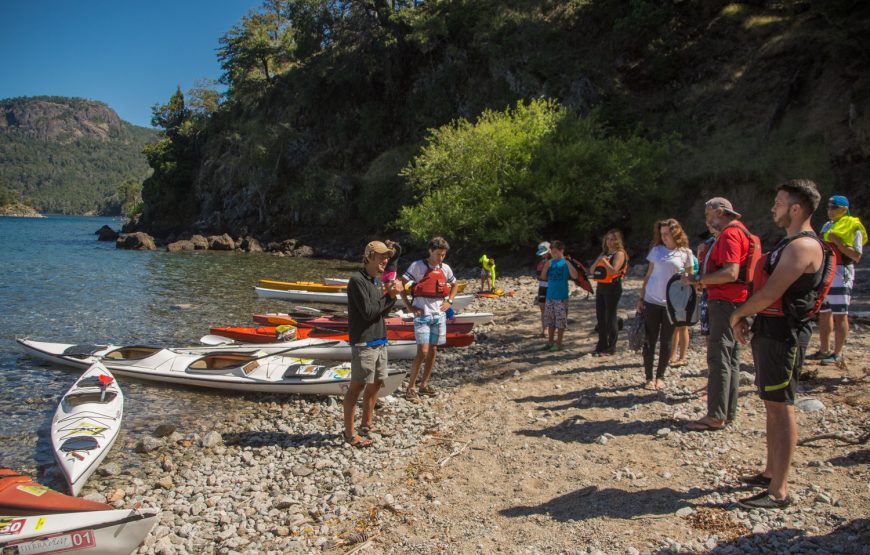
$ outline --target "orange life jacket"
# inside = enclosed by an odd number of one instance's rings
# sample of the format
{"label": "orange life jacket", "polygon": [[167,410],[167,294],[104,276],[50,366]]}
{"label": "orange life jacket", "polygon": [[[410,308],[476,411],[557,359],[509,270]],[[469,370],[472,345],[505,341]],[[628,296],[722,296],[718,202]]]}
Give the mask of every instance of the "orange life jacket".
{"label": "orange life jacket", "polygon": [[[604,264],[603,260],[598,262],[593,268],[592,276],[593,280],[599,283],[611,283],[625,276],[628,265],[627,256],[619,270],[615,272],[611,272]],[[609,262],[612,264],[613,255],[611,255]]]}
{"label": "orange life jacket", "polygon": [[412,293],[414,297],[435,298],[444,298],[449,294],[450,288],[447,283],[446,277],[441,267],[433,268],[429,267],[427,262],[423,261],[427,266],[427,270],[423,277],[413,286]]}
{"label": "orange life jacket", "polygon": [[791,287],[778,299],[758,313],[765,316],[782,317],[788,317],[798,321],[806,321],[818,313],[831,287],[835,272],[835,256],[831,249],[812,232],[801,232],[792,237],[784,239],[777,244],[772,251],[762,256],[756,269],[752,286],[754,292],[759,291],[766,283],[773,273],[783,251],[788,244],[801,237],[811,237],[817,240],[823,251],[823,260],[821,266],[814,275],[812,286],[809,290],[801,291],[790,291]]}

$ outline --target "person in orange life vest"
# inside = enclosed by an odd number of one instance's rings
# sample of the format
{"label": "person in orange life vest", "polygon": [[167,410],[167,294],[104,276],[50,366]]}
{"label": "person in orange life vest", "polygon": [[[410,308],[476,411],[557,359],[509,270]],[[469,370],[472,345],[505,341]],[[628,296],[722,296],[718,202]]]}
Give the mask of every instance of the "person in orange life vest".
{"label": "person in orange life vest", "polygon": [[741,216],[726,198],[715,197],[705,203],[705,219],[709,227],[717,230],[719,234],[694,279],[684,278],[682,282],[700,284],[707,288],[709,329],[707,359],[709,373],[707,383],[707,411],[704,417],[688,425],[688,429],[695,431],[720,430],[736,417],[739,385],[740,344],[736,341],[729,323],[730,314],[748,297],[747,283],[741,276],[741,269],[746,265],[750,247],[749,233],[739,220]]}
{"label": "person in orange life vest", "polygon": [[811,226],[811,217],[819,202],[820,196],[814,183],[807,179],[788,180],[779,186],[771,212],[777,226],[786,230],[787,237],[769,254],[769,262],[776,262],[768,278],[766,267],[761,270],[767,279],[763,286],[756,287],[751,297],[731,314],[730,325],[737,340],[746,344],[749,330],[747,318],[757,314],[752,325],[752,351],[756,369],[756,383],[766,411],[767,457],[765,469],[760,474],[743,478],[744,483],[765,487],[765,491],[738,502],[746,508],[783,508],[793,502],[788,495],[787,479],[798,436],[794,405],[798,374],[810,333],[809,321],[786,317],[782,308],[777,314],[767,315],[774,306],[782,306],[784,296],[798,297],[812,291],[824,260],[824,251]]}
{"label": "person in orange life vest", "polygon": [[395,280],[391,281],[385,293],[378,276],[382,274],[395,251],[380,241],[372,241],[366,247],[363,260],[364,266],[350,278],[347,289],[349,332],[352,353],[350,385],[343,402],[345,440],[355,447],[369,447],[372,442],[357,435],[354,426],[356,406],[359,395],[363,391],[362,431],[369,433],[376,430],[373,424],[374,411],[378,393],[388,375],[387,360],[387,336],[384,317],[394,306],[396,297],[403,289],[401,283]]}
{"label": "person in orange life vest", "polygon": [[[666,294],[668,281],[676,274],[683,272],[689,273],[693,272],[692,254],[688,246],[688,239],[679,222],[675,218],[657,221],[654,225],[654,235],[650,251],[647,256],[648,266],[637,304],[637,310],[643,313],[646,339],[642,351],[646,382],[643,388],[653,390],[661,390],[665,388],[664,376],[670,356],[671,342],[674,330],[668,315]],[[655,374],[652,375],[657,341],[659,345],[659,356]]]}
{"label": "person in orange life vest", "polygon": [[[839,254],[835,277],[831,290],[818,316],[820,344],[818,352],[806,358],[813,360],[820,360],[822,365],[836,364],[842,361],[842,353],[849,330],[848,313],[855,273],[854,266],[861,259],[864,244],[868,241],[866,230],[858,218],[850,216],[848,198],[836,194],[829,199],[827,209],[829,220],[822,228],[821,235]],[[830,337],[833,330],[834,348],[830,350]]]}
{"label": "person in orange life vest", "polygon": [[593,280],[597,281],[596,292],[596,315],[598,327],[598,341],[593,356],[610,356],[615,354],[618,335],[617,309],[622,293],[622,279],[625,274],[628,263],[627,255],[623,243],[623,236],[621,231],[617,229],[612,229],[607,232],[602,240],[602,251],[593,264]]}
{"label": "person in orange life vest", "polygon": [[546,328],[544,321],[544,314],[548,282],[541,277],[544,267],[551,258],[550,249],[550,243],[546,241],[539,243],[535,255],[541,258],[536,265],[535,276],[538,281],[538,290],[535,299],[534,304],[538,305],[540,309],[541,319],[541,328],[542,330],[541,337],[547,337]]}
{"label": "person in orange life vest", "polygon": [[434,366],[437,346],[446,343],[446,312],[451,306],[457,292],[457,283],[451,268],[443,262],[449,250],[449,245],[443,237],[434,237],[428,244],[428,259],[416,261],[410,265],[401,277],[403,284],[412,284],[413,302],[409,300],[407,293],[403,288],[402,297],[409,311],[414,314],[414,329],[417,346],[417,353],[412,365],[405,397],[412,402],[419,402],[416,386],[416,381],[421,365],[426,362],[419,389],[420,394],[434,396],[436,392],[429,382]]}
{"label": "person in orange life vest", "polygon": [[[548,342],[545,349],[554,352],[562,349],[564,331],[567,326],[568,303],[569,293],[569,278],[573,280],[578,278],[578,270],[564,258],[564,244],[560,241],[551,241],[550,252],[552,258],[545,263],[541,276],[548,282],[544,315],[544,323],[548,331]],[[556,342],[554,344],[554,335],[558,329]]]}

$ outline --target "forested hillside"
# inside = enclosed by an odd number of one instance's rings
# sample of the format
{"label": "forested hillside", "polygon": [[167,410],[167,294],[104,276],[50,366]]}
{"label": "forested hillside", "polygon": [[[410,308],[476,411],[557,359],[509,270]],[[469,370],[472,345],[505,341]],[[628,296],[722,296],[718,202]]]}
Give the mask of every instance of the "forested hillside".
{"label": "forested hillside", "polygon": [[559,235],[578,245],[589,244],[608,226],[622,226],[634,242],[647,241],[652,218],[677,215],[694,231],[702,231],[700,198],[724,193],[750,218],[767,227],[768,192],[782,177],[813,177],[824,189],[854,196],[857,205],[867,205],[870,91],[870,4],[856,0],[752,2],[657,0],[270,0],[242,20],[221,39],[219,53],[229,91],[219,104],[215,92],[199,90],[186,98],[178,91],[154,116],[164,135],[147,153],[155,174],[145,182],[143,226],[161,236],[194,226],[267,237],[364,232],[404,231],[419,239],[438,230],[456,240],[512,247]]}
{"label": "forested hillside", "polygon": [[43,212],[74,214],[93,213],[120,214],[122,201],[118,194],[118,187],[127,180],[141,181],[151,173],[142,151],[146,143],[155,139],[156,131],[135,126],[121,120],[113,110],[101,102],[76,98],[52,97],[27,97],[0,100],[0,185],[28,204]]}

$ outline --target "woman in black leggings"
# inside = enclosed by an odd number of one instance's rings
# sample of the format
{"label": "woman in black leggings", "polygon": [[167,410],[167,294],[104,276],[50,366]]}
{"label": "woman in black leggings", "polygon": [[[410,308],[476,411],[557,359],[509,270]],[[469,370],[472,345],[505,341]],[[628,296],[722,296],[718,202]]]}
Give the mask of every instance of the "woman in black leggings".
{"label": "woman in black leggings", "polygon": [[[670,358],[671,342],[674,330],[667,313],[666,290],[669,279],[675,274],[682,272],[693,274],[693,263],[692,254],[688,247],[688,239],[678,221],[674,219],[666,219],[655,223],[654,236],[648,256],[649,265],[643,283],[637,309],[643,312],[645,322],[646,338],[643,348],[643,356],[646,379],[645,389],[661,390],[665,388],[664,375]],[[655,376],[652,376],[656,342],[659,342],[659,356]]]}
{"label": "woman in black leggings", "polygon": [[617,308],[622,294],[622,280],[627,268],[627,256],[623,244],[623,235],[619,229],[611,229],[605,235],[602,241],[602,252],[593,265],[593,280],[597,282],[596,291],[596,306],[597,326],[599,338],[593,356],[597,357],[615,355],[618,336]]}

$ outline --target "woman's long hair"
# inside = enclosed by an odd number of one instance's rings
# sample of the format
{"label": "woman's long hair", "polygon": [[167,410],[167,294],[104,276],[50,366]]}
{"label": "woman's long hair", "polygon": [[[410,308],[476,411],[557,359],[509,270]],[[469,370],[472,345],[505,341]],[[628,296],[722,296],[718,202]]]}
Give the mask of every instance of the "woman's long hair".
{"label": "woman's long hair", "polygon": [[664,244],[661,235],[661,227],[665,226],[669,227],[670,231],[675,243],[676,248],[688,248],[689,244],[688,239],[680,223],[675,218],[670,218],[668,219],[660,220],[655,223],[653,233],[653,239],[649,248]]}
{"label": "woman's long hair", "polygon": [[615,252],[621,251],[625,252],[624,242],[624,238],[621,230],[616,228],[612,228],[606,232],[602,239],[602,253],[606,254],[608,251],[607,239],[611,234],[615,237],[616,247]]}

